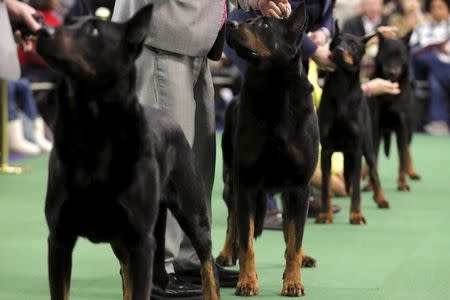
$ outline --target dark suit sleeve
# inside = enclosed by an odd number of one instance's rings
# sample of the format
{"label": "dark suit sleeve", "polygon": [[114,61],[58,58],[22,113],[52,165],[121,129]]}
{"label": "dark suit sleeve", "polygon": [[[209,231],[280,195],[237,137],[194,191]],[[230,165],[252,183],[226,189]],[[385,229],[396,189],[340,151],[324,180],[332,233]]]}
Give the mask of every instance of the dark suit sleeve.
{"label": "dark suit sleeve", "polygon": [[315,52],[317,48],[317,45],[305,34],[304,33],[302,41],[302,45],[301,50],[302,48],[301,57],[302,55],[302,60],[306,60],[310,58]]}
{"label": "dark suit sleeve", "polygon": [[334,30],[334,24],[333,9],[335,5],[335,0],[329,0],[329,5],[327,6],[327,10],[323,12],[322,20],[322,27],[324,27],[328,29],[331,35],[333,34]]}

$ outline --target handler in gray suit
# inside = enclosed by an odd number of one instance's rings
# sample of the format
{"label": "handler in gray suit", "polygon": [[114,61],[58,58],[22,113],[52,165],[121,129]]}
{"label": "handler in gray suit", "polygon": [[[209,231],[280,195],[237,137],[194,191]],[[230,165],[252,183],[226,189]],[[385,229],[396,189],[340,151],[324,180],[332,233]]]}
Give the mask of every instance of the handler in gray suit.
{"label": "handler in gray suit", "polygon": [[[226,19],[225,0],[116,0],[112,21],[124,22],[142,7],[150,3],[154,3],[153,14],[144,49],[136,64],[137,68],[137,94],[142,103],[156,106],[168,112],[178,121],[193,149],[198,167],[203,179],[210,203],[215,169],[215,154],[214,91],[207,59],[207,55],[217,38],[218,34]],[[175,297],[192,299],[196,295],[201,296],[200,286],[189,284],[176,275],[174,265],[178,275],[187,274],[200,276],[198,259],[189,241],[184,235],[172,215],[168,215],[166,233],[166,269],[169,274],[169,284],[165,291],[154,287],[152,295],[160,299]],[[280,16],[290,12],[290,5],[287,0],[233,0],[242,9],[260,9],[265,15]],[[219,268],[219,279],[237,282],[238,273]]]}

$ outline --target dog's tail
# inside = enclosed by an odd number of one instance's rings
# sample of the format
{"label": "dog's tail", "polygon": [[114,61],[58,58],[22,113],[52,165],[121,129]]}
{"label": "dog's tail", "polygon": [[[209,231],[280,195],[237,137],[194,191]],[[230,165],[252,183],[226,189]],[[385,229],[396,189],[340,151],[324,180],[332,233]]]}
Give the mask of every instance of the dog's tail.
{"label": "dog's tail", "polygon": [[388,132],[383,135],[384,143],[384,150],[386,157],[389,157],[390,153],[390,148],[391,136],[392,135]]}
{"label": "dog's tail", "polygon": [[257,196],[256,203],[255,211],[254,230],[254,237],[255,239],[262,234],[263,229],[264,225],[264,221],[266,213],[266,201],[267,203],[266,197],[267,197],[264,193],[260,192],[261,193]]}
{"label": "dog's tail", "polygon": [[351,160],[347,159],[346,160],[344,156],[344,169],[343,174],[344,172],[344,178],[345,188],[348,195],[352,194],[351,193],[351,174],[350,170],[352,169],[352,164]]}

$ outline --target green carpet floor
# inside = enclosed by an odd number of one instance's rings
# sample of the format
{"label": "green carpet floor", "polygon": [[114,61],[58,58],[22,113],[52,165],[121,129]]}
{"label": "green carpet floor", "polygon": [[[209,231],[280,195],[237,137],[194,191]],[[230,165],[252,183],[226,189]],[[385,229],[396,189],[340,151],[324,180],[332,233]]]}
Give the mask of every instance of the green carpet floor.
{"label": "green carpet floor", "polygon": [[[394,150],[390,160],[382,159],[380,165],[382,183],[391,205],[391,210],[378,210],[368,194],[363,194],[363,205],[368,224],[364,226],[352,226],[348,224],[349,199],[345,198],[334,200],[344,208],[335,218],[335,223],[331,225],[316,225],[309,219],[303,243],[307,253],[318,260],[318,267],[302,271],[307,300],[329,299],[338,300],[358,299],[379,300],[440,300],[450,299],[450,138],[439,138],[419,135],[415,138],[413,152],[416,167],[423,177],[421,182],[410,182],[411,192],[396,192],[397,156]],[[41,156],[19,162],[32,168],[31,172],[22,176],[0,175],[0,300],[49,299],[47,283],[46,250],[47,230],[43,214],[48,156]],[[93,245],[84,240],[79,240],[74,253],[71,299],[121,299],[121,286],[118,273],[118,264],[108,245]],[[260,294],[257,299],[285,299],[279,295],[282,282],[284,244],[281,232],[266,231],[256,243],[257,268],[260,281]],[[222,246],[226,223],[226,210],[221,198],[222,188],[221,176],[222,168],[220,150],[218,156],[213,204],[213,231],[214,251],[216,255]],[[233,289],[221,289],[222,300],[234,299]]]}

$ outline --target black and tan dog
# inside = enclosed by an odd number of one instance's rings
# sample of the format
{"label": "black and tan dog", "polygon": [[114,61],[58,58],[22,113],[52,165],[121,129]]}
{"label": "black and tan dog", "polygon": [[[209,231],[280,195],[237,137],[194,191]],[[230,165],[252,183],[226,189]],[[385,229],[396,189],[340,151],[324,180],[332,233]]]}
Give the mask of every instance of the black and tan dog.
{"label": "black and tan dog", "polygon": [[238,253],[240,269],[239,279],[236,289],[236,295],[253,296],[259,292],[254,253],[254,239],[262,233],[265,210],[266,193],[281,192],[284,204],[283,221],[283,228],[286,245],[285,257],[286,261],[282,294],[286,296],[299,296],[304,294],[304,288],[300,276],[302,261],[301,247],[308,206],[309,182],[316,166],[318,154],[318,125],[311,96],[312,87],[307,79],[301,63],[298,42],[304,32],[307,20],[304,2],[297,7],[288,19],[279,19],[259,17],[244,23],[228,23],[227,41],[237,54],[248,61],[248,66],[240,96],[239,102],[232,103],[227,110],[222,145],[224,159],[225,197],[229,210],[227,239],[225,247],[218,258],[222,264],[231,264],[235,262],[233,247],[234,240],[238,238]]}
{"label": "black and tan dog", "polygon": [[340,34],[337,26],[330,47],[332,58],[336,65],[336,70],[328,74],[325,80],[321,102],[318,110],[321,146],[322,192],[322,211],[316,219],[316,223],[333,223],[333,214],[331,210],[331,198],[329,194],[329,183],[332,154],[337,151],[344,153],[344,175],[347,192],[351,194],[350,224],[365,224],[366,220],[361,211],[360,181],[361,173],[361,160],[363,155],[369,166],[369,176],[374,189],[374,199],[379,208],[387,208],[388,204],[381,187],[376,167],[372,136],[371,118],[368,105],[362,93],[360,79],[360,63],[365,51],[365,45],[370,37],[359,38],[350,34]]}
{"label": "black and tan dog", "polygon": [[68,299],[72,264],[72,252],[78,237],[84,237],[95,243],[106,242],[110,244],[120,263],[124,296],[126,300],[150,300],[152,281],[163,287],[167,280],[164,265],[164,239],[166,210],[170,209],[192,242],[202,263],[204,299],[220,299],[211,253],[210,224],[206,207],[204,187],[197,172],[190,147],[180,127],[169,116],[158,110],[140,105],[135,93],[135,60],[141,51],[151,18],[152,6],[142,8],[129,22],[121,24],[103,21],[93,17],[83,17],[72,25],[62,27],[54,32],[41,29],[37,43],[37,50],[52,66],[64,73],[65,81],[59,88],[57,114],[54,126],[55,143],[50,158],[45,213],[50,233],[48,239],[48,264],[51,299],[57,300]]}
{"label": "black and tan dog", "polygon": [[384,148],[386,156],[389,156],[390,141],[391,133],[395,133],[397,138],[397,143],[399,158],[399,172],[397,184],[399,190],[410,190],[406,180],[406,175],[415,180],[421,179],[412,162],[410,147],[412,140],[413,131],[414,113],[413,109],[415,100],[410,71],[409,46],[409,39],[411,34],[406,35],[403,39],[392,39],[384,37],[382,34],[378,34],[379,44],[379,50],[375,60],[375,68],[373,76],[386,79],[398,83],[401,91],[399,95],[381,95],[372,98],[370,105],[373,123],[373,133],[375,152],[378,156],[378,151],[381,139],[384,138]]}

